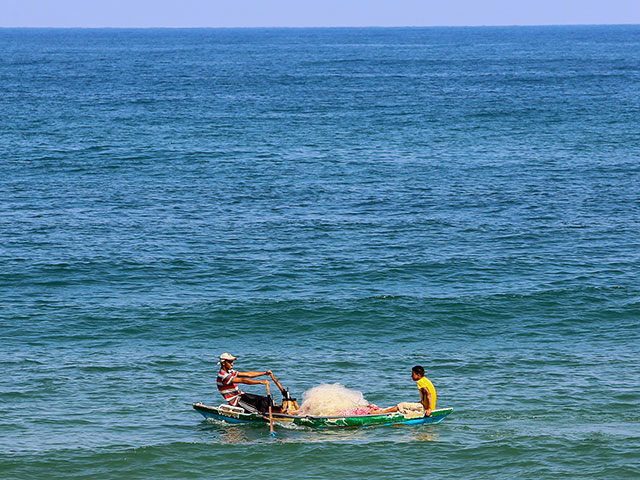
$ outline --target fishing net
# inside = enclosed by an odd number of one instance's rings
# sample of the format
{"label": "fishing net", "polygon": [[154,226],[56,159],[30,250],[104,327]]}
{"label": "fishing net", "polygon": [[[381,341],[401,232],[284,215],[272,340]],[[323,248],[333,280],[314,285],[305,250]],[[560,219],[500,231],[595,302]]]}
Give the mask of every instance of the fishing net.
{"label": "fishing net", "polygon": [[347,410],[363,408],[367,407],[369,404],[360,391],[349,389],[338,383],[332,384],[324,384],[314,387],[303,393],[303,401],[301,405],[299,413],[303,415],[320,416],[325,416],[338,415]]}

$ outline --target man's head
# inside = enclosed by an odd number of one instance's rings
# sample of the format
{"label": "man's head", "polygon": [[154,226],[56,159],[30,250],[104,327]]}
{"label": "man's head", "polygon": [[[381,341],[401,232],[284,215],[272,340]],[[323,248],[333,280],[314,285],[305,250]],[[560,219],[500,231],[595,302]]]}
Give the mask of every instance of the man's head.
{"label": "man's head", "polygon": [[223,368],[223,369],[227,371],[231,369],[236,358],[238,357],[235,357],[230,354],[225,352],[226,353],[224,353],[220,355],[218,364],[220,364]]}
{"label": "man's head", "polygon": [[417,365],[412,368],[412,379],[415,381],[419,380],[420,378],[424,377],[424,372],[425,372],[423,367],[419,365]]}

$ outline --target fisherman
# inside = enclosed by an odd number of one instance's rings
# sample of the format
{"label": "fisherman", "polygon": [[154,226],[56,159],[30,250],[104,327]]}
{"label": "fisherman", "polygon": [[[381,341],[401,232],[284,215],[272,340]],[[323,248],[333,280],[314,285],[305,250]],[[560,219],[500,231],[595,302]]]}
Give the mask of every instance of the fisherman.
{"label": "fisherman", "polygon": [[[260,384],[269,385],[269,380],[253,380],[253,378],[264,376],[270,376],[277,383],[271,369],[264,372],[247,371],[249,372],[240,372],[233,369],[234,362],[237,358],[226,352],[220,355],[218,364],[222,366],[217,377],[217,387],[223,397],[230,405],[242,407],[245,410],[252,413],[262,413],[267,412],[271,401],[270,397],[246,393],[240,390],[237,384],[246,384],[251,385]],[[282,412],[282,408],[273,404],[273,409],[274,413],[278,413]]]}
{"label": "fisherman", "polygon": [[437,393],[431,381],[424,376],[425,372],[423,366],[417,365],[412,368],[412,380],[417,382],[417,387],[420,393],[421,402],[402,402],[395,406],[386,409],[372,410],[372,414],[390,413],[397,412],[404,414],[419,413],[423,413],[425,417],[430,417],[432,412],[436,408]]}

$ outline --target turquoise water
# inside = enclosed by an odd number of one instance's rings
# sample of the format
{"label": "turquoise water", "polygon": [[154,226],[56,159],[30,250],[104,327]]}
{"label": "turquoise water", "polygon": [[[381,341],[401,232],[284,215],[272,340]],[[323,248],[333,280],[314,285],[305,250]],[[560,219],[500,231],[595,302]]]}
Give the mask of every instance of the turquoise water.
{"label": "turquoise water", "polygon": [[[396,478],[640,478],[640,253],[640,26],[536,28],[197,30],[0,30],[0,433],[0,477],[10,479],[109,478]],[[418,398],[409,369],[421,363],[438,390],[438,407],[453,406],[456,411],[439,425],[335,430],[281,429],[273,440],[264,427],[206,423],[191,407],[191,402],[222,403],[215,386],[216,356],[225,350],[239,356],[238,370],[272,370],[296,396],[321,383],[340,382],[381,406]]]}

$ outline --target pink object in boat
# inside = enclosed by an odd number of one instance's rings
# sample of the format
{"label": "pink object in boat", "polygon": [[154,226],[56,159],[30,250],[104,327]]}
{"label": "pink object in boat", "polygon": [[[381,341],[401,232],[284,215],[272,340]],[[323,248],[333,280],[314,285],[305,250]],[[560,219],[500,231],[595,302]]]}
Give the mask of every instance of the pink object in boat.
{"label": "pink object in boat", "polygon": [[338,416],[351,416],[368,415],[372,413],[370,411],[380,409],[374,404],[370,404],[365,407],[358,407],[349,409],[345,409],[338,412]]}

